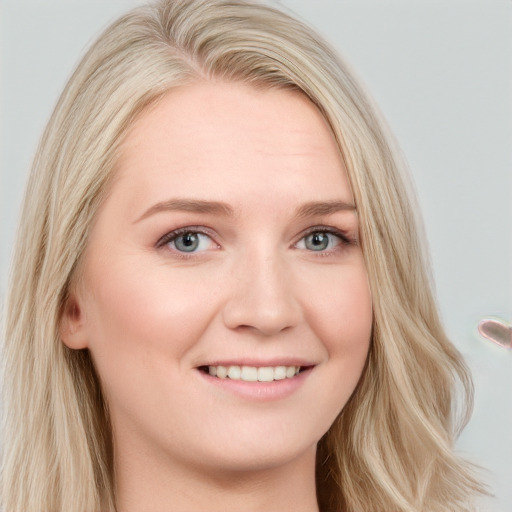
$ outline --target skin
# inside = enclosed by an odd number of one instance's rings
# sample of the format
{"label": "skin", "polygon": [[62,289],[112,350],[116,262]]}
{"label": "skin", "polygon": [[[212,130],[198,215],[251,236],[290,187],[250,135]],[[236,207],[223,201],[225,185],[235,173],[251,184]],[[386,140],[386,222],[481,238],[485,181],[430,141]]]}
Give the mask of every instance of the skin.
{"label": "skin", "polygon": [[[90,350],[108,402],[113,426],[117,498],[119,512],[212,511],[317,510],[314,474],[316,444],[348,401],[360,377],[368,352],[372,320],[372,304],[365,265],[358,241],[358,218],[342,158],[327,124],[314,105],[298,92],[276,89],[264,90],[238,83],[202,82],[173,90],[134,121],[122,147],[110,193],[98,213],[82,263],[80,280],[73,286],[62,326],[62,338],[70,348]],[[249,383],[238,387],[202,372],[198,367],[226,362],[259,366],[295,363],[308,368],[289,383]],[[202,233],[196,252],[179,251],[182,239],[162,238],[179,228]],[[312,245],[311,229],[328,241],[327,247]],[[196,201],[217,202],[206,208]]]}

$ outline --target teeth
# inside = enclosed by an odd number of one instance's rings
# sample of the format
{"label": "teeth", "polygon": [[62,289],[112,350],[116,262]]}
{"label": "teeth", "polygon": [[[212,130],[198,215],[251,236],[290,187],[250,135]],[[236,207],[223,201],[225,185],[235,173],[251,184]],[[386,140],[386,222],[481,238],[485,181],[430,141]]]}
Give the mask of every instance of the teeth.
{"label": "teeth", "polygon": [[[216,369],[216,376],[220,378],[226,378],[227,376],[227,368],[223,366],[217,366]],[[210,368],[212,368],[213,367],[209,367],[209,374],[210,372]],[[213,368],[215,368],[214,366]]]}
{"label": "teeth", "polygon": [[241,370],[240,366],[230,366],[228,370],[228,377],[231,379],[236,380],[240,380],[241,374]]}
{"label": "teeth", "polygon": [[274,369],[274,379],[277,380],[281,380],[286,378],[286,367],[284,366],[279,366]]}
{"label": "teeth", "polygon": [[227,378],[234,380],[240,380],[248,382],[270,382],[276,380],[282,380],[286,378],[292,378],[300,372],[300,366],[287,366],[265,367],[260,367],[240,366],[234,365],[227,367],[219,365],[220,366],[208,366],[208,374],[222,379]]}
{"label": "teeth", "polygon": [[274,368],[270,367],[259,367],[257,371],[258,381],[263,382],[270,382],[274,380]]}
{"label": "teeth", "polygon": [[296,368],[294,367],[287,367],[286,370],[286,377],[289,378],[293,377],[296,373]]}
{"label": "teeth", "polygon": [[243,366],[241,370],[241,380],[252,382],[259,380],[259,373],[258,368],[254,367]]}

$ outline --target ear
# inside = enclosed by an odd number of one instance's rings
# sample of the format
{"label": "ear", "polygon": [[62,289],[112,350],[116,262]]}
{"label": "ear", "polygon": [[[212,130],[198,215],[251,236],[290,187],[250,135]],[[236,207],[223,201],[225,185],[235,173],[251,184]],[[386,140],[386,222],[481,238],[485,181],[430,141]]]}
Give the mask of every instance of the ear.
{"label": "ear", "polygon": [[71,293],[66,300],[60,321],[59,331],[61,339],[68,348],[77,350],[80,349],[88,348],[88,344],[84,314],[83,310],[77,298],[74,293]]}

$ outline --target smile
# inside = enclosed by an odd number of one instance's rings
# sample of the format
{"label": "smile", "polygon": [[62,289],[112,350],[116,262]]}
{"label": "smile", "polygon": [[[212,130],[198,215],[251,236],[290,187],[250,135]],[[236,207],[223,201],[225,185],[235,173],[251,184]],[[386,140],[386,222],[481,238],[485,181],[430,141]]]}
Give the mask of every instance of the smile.
{"label": "smile", "polygon": [[250,382],[269,382],[293,378],[301,372],[302,366],[270,366],[264,367],[242,366],[233,365],[229,366],[205,366],[200,368],[206,373],[213,377]]}

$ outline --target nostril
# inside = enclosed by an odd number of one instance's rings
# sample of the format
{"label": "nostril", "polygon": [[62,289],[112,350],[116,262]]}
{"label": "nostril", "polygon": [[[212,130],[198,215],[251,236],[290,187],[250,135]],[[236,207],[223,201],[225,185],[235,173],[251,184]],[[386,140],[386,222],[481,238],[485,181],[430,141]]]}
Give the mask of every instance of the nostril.
{"label": "nostril", "polygon": [[238,279],[233,279],[233,286],[229,288],[229,296],[223,307],[223,318],[226,326],[241,333],[249,333],[258,331],[260,335],[269,336],[274,335],[299,324],[303,317],[301,302],[297,300],[290,286],[290,281],[287,276],[287,270],[282,268],[277,262],[262,262],[258,259],[245,261],[243,268],[239,270]]}

